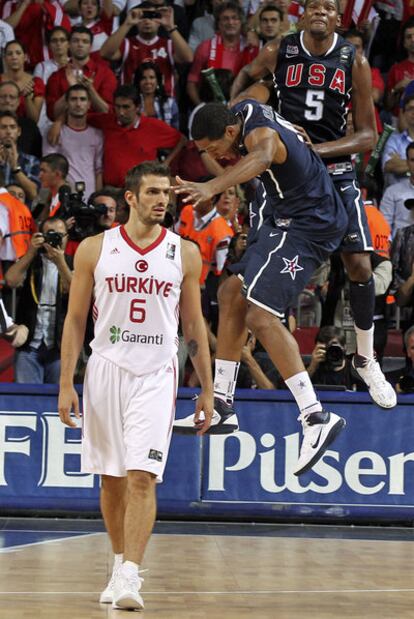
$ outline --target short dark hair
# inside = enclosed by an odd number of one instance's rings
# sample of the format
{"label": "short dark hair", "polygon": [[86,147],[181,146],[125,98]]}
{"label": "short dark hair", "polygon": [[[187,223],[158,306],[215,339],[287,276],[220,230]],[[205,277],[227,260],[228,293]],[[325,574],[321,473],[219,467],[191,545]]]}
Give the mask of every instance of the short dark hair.
{"label": "short dark hair", "polygon": [[406,154],[406,158],[407,160],[409,156],[409,152],[412,150],[414,150],[414,142],[412,142],[407,145],[405,153]]}
{"label": "short dark hair", "polygon": [[39,231],[42,232],[46,223],[53,223],[59,221],[60,221],[64,224],[66,231],[67,229],[67,224],[65,220],[61,217],[57,216],[53,216],[47,218],[40,223],[39,227]]}
{"label": "short dark hair", "polygon": [[217,140],[223,137],[227,126],[237,124],[237,117],[229,108],[222,104],[218,103],[208,103],[196,113],[192,123],[191,132],[193,140],[200,140],[206,138],[210,140]]}
{"label": "short dark hair", "polygon": [[74,26],[71,30],[69,37],[69,41],[71,41],[74,34],[86,34],[88,35],[90,39],[90,43],[92,44],[94,36],[90,29],[89,30],[86,26],[80,25],[76,26]]}
{"label": "short dark hair", "polygon": [[[97,5],[98,11],[98,16],[99,14],[101,9],[100,0],[95,0],[95,1]],[[80,10],[80,7],[82,0],[78,0],[78,7]]]}
{"label": "short dark hair", "polygon": [[223,2],[218,6],[214,12],[215,28],[217,31],[220,18],[223,12],[230,10],[236,12],[243,25],[245,21],[245,14],[242,8],[239,3],[232,0],[227,1]]}
{"label": "short dark hair", "polygon": [[67,89],[65,93],[65,100],[67,101],[69,100],[69,96],[71,92],[78,91],[80,90],[86,92],[88,98],[90,101],[90,94],[87,88],[81,84],[74,84]]}
{"label": "short dark hair", "polygon": [[70,33],[62,26],[55,26],[55,27],[50,30],[51,31],[46,31],[46,39],[49,44],[53,35],[57,32],[62,32],[65,36],[67,41],[69,41],[69,39]]}
{"label": "short dark hair", "polygon": [[277,12],[281,21],[283,21],[283,13],[281,9],[277,6],[272,4],[265,4],[265,5],[261,7],[258,13],[258,15],[259,23],[262,18],[262,15],[267,12]]}
{"label": "short dark hair", "polygon": [[119,85],[114,92],[113,96],[114,102],[116,98],[122,98],[131,99],[137,107],[140,105],[140,98],[137,90],[134,86],[127,84]]}
{"label": "short dark hair", "polygon": [[0,88],[2,88],[4,86],[8,86],[12,85],[15,89],[18,94],[19,97],[20,95],[20,90],[16,83],[10,80],[7,80],[0,82]]}
{"label": "short dark hair", "polygon": [[0,119],[1,119],[5,117],[10,117],[14,119],[17,125],[18,125],[18,117],[16,113],[11,111],[1,111],[0,114]]}
{"label": "short dark hair", "polygon": [[94,192],[89,196],[88,203],[92,205],[95,199],[103,196],[112,198],[116,202],[117,206],[121,196],[121,190],[111,186],[105,186],[101,189]]}
{"label": "short dark hair", "polygon": [[25,54],[27,53],[25,48],[24,46],[19,40],[15,39],[14,40],[8,41],[5,46],[4,49],[4,54],[6,53],[8,49],[11,45],[15,44],[19,45],[22,50]]}
{"label": "short dark hair", "polygon": [[45,163],[50,166],[51,169],[56,172],[57,171],[61,172],[63,178],[66,178],[69,170],[69,164],[67,158],[59,153],[51,153],[41,158],[40,163]]}
{"label": "short dark hair", "polygon": [[131,191],[137,194],[139,193],[140,185],[143,177],[145,176],[152,175],[170,178],[170,169],[164,164],[157,161],[146,161],[128,170],[125,180],[125,188],[127,191]]}
{"label": "short dark hair", "polygon": [[328,344],[332,339],[337,339],[339,343],[343,346],[345,346],[346,340],[345,332],[342,328],[331,325],[327,325],[320,328],[316,336],[315,341],[317,343],[321,343]]}
{"label": "short dark hair", "polygon": [[365,40],[364,33],[359,30],[355,28],[351,28],[343,35],[346,39],[351,37],[353,38],[357,38],[361,39],[361,40],[364,45]]}

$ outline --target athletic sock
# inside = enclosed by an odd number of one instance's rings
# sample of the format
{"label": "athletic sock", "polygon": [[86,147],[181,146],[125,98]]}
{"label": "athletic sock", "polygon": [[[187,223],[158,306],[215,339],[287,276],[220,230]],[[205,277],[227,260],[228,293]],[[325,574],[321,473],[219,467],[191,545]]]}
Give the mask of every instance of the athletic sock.
{"label": "athletic sock", "polygon": [[128,560],[122,564],[122,567],[124,574],[133,576],[134,575],[138,573],[139,568],[139,564],[136,563]]}
{"label": "athletic sock", "polygon": [[374,326],[367,330],[360,329],[355,324],[355,329],[357,344],[357,354],[365,357],[369,359],[374,358]]}
{"label": "athletic sock", "polygon": [[113,567],[113,571],[117,570],[122,564],[123,562],[123,553],[119,553],[121,554],[114,554],[114,560]]}
{"label": "athletic sock", "polygon": [[302,412],[306,409],[307,414],[323,410],[315,392],[309,375],[305,370],[285,380],[285,382],[292,394],[301,412]]}
{"label": "athletic sock", "polygon": [[214,395],[229,404],[233,403],[237,379],[240,364],[239,362],[217,359],[215,361],[214,390]]}

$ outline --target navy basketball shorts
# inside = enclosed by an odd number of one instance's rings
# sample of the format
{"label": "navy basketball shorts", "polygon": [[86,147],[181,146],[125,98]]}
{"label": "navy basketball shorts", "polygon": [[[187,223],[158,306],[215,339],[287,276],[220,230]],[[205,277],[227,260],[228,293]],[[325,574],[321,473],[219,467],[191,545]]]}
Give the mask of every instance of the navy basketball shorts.
{"label": "navy basketball shorts", "polygon": [[329,256],[333,249],[332,240],[328,241],[318,240],[317,243],[306,238],[300,231],[264,224],[260,230],[257,240],[248,247],[241,261],[231,267],[231,271],[239,276],[243,282],[243,291],[248,301],[266,310],[282,319],[286,310],[297,302],[298,297],[310,279],[316,268]]}
{"label": "navy basketball shorts", "polygon": [[372,242],[364,206],[361,197],[361,192],[358,185],[354,179],[340,179],[332,177],[336,190],[340,197],[347,211],[349,222],[347,230],[338,251],[349,253],[357,253],[369,251],[373,251]]}

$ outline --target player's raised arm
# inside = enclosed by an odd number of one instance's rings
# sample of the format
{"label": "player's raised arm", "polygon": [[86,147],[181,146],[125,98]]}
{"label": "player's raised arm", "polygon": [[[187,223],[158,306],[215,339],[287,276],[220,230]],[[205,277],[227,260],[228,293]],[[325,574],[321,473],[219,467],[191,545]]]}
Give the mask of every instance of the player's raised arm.
{"label": "player's raised arm", "polygon": [[73,385],[73,377],[76,366],[83,344],[87,318],[90,307],[93,289],[93,274],[100,252],[102,240],[102,235],[86,238],[80,245],[75,256],[75,266],[69,296],[69,304],[64,325],[61,347],[61,372],[58,408],[61,421],[72,428],[77,426],[70,418],[72,407],[76,417],[80,417],[78,397]]}
{"label": "player's raised arm", "polygon": [[201,260],[200,253],[196,245],[190,241],[182,240],[183,281],[181,286],[180,309],[181,321],[183,332],[191,360],[201,383],[202,391],[197,401],[194,421],[196,425],[203,410],[204,414],[204,420],[199,426],[200,430],[199,434],[205,433],[210,426],[213,412],[213,388],[211,364],[207,333],[201,308],[200,287],[199,281],[201,272]]}
{"label": "player's raised arm", "polygon": [[372,96],[372,87],[371,72],[369,64],[365,57],[356,55],[354,62],[352,73],[352,112],[354,132],[337,140],[325,142],[314,146],[315,151],[322,157],[329,157],[347,155],[364,152],[373,148],[376,140],[376,135],[374,106]]}
{"label": "player's raised arm", "polygon": [[275,40],[263,47],[262,49],[253,61],[248,65],[242,68],[232,84],[230,95],[230,99],[234,100],[238,94],[253,82],[257,81],[265,77],[269,74],[274,72],[276,65],[277,54],[279,49],[279,41]]}

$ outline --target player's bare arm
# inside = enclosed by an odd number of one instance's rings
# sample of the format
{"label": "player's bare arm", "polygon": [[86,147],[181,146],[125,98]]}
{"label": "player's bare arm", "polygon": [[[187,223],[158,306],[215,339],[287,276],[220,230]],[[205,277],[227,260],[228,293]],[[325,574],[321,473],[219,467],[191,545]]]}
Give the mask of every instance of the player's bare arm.
{"label": "player's bare arm", "polygon": [[270,97],[272,85],[271,82],[265,81],[260,81],[255,83],[249,87],[238,94],[235,98],[230,101],[230,107],[246,99],[254,99],[263,104],[267,103]]}
{"label": "player's bare arm", "polygon": [[201,272],[201,257],[197,246],[191,242],[182,239],[182,250],[183,280],[181,288],[180,307],[181,322],[184,336],[192,362],[200,381],[202,390],[196,404],[194,423],[198,425],[200,412],[204,411],[205,418],[203,423],[199,425],[199,434],[204,434],[210,426],[213,412],[213,386],[211,364],[207,333],[201,307],[200,289],[199,280]]}
{"label": "player's bare arm", "polygon": [[[240,159],[235,165],[226,168],[223,174],[205,183],[196,183],[183,180],[176,176],[177,185],[173,187],[176,194],[188,194],[183,202],[190,202],[194,205],[207,200],[220,193],[226,189],[239,183],[244,183],[261,174],[273,163],[284,163],[287,156],[287,151],[277,132],[267,127],[263,127],[252,130],[244,141],[248,154]],[[215,156],[215,142],[205,145],[203,139],[197,145]],[[221,157],[222,153],[216,156]]]}
{"label": "player's bare arm", "polygon": [[279,48],[279,41],[275,40],[265,45],[256,57],[250,64],[243,67],[233,82],[230,93],[230,99],[232,100],[251,83],[259,80],[274,72],[276,65],[276,61]]}
{"label": "player's bare arm", "polygon": [[94,282],[94,270],[100,254],[102,241],[102,234],[84,240],[80,245],[75,256],[74,271],[69,296],[69,304],[64,326],[61,347],[61,370],[58,409],[60,418],[63,423],[71,427],[76,427],[76,423],[69,417],[72,409],[76,417],[80,417],[79,402],[73,383],[73,377],[75,369],[83,344],[87,318],[90,307]]}
{"label": "player's bare arm", "polygon": [[372,89],[371,72],[369,64],[365,57],[356,56],[353,66],[352,77],[352,113],[353,117],[354,133],[334,141],[325,142],[314,146],[315,151],[322,157],[342,156],[367,151],[374,147],[376,139],[375,119],[372,95]]}

